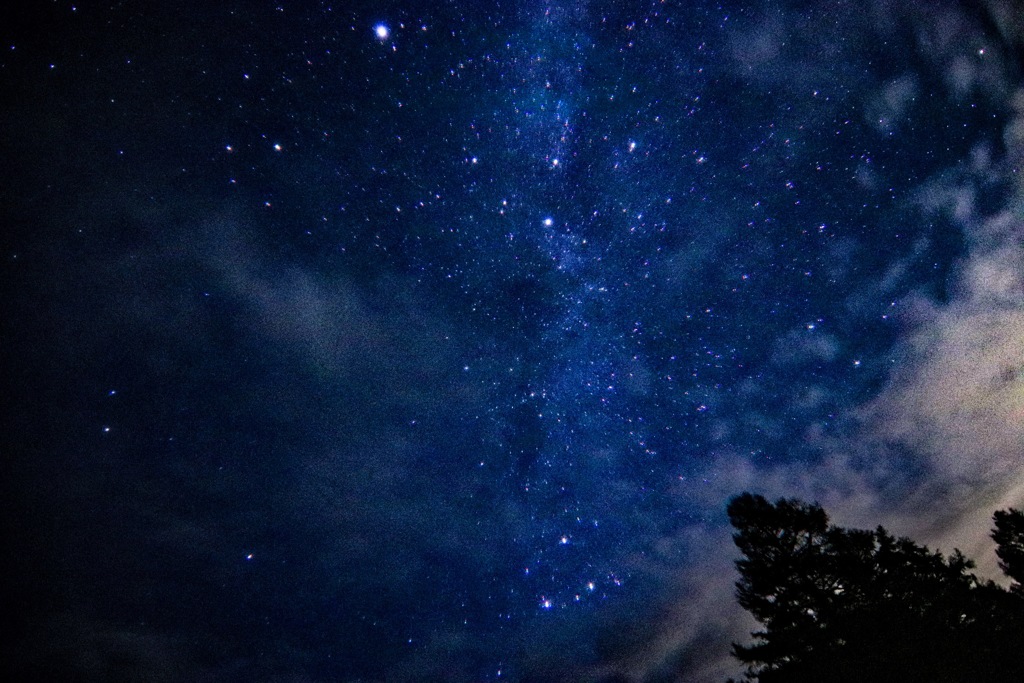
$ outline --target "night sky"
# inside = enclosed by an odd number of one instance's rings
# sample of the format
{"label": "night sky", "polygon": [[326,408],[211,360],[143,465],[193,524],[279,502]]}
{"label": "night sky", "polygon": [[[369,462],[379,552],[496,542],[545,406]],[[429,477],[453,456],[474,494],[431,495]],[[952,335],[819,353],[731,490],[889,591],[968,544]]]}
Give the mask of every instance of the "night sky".
{"label": "night sky", "polygon": [[21,680],[138,681],[721,681],[742,671],[728,650],[754,626],[733,601],[734,550],[723,506],[742,490],[820,501],[840,524],[887,527],[948,552],[956,545],[990,571],[989,514],[1024,501],[1024,5],[1020,1],[586,2],[81,2],[8,2],[0,12],[0,239],[2,243],[3,470],[4,620],[14,628],[0,659]]}

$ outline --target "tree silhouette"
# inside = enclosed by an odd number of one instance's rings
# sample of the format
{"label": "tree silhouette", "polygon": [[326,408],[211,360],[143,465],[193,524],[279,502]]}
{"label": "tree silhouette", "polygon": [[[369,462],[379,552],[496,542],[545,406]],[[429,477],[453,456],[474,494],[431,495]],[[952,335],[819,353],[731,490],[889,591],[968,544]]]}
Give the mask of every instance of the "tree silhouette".
{"label": "tree silhouette", "polygon": [[1018,593],[1024,592],[1024,532],[1024,513],[1012,508],[1006,511],[997,511],[994,515],[995,528],[991,534],[998,546],[996,552],[1000,562],[1000,568],[1015,582],[1011,589]]}
{"label": "tree silhouette", "polygon": [[[998,683],[1024,680],[1024,600],[968,572],[975,565],[956,550],[948,558],[904,538],[896,538],[880,527],[873,531],[841,528],[830,524],[822,507],[792,499],[771,503],[759,495],[745,493],[731,500],[727,509],[743,559],[738,560],[737,601],[763,625],[752,645],[734,645],[734,655],[748,667],[746,679],[763,683],[811,683],[867,681]],[[1017,581],[1024,571],[1024,515],[1014,511],[997,513],[995,537],[1004,569]]]}

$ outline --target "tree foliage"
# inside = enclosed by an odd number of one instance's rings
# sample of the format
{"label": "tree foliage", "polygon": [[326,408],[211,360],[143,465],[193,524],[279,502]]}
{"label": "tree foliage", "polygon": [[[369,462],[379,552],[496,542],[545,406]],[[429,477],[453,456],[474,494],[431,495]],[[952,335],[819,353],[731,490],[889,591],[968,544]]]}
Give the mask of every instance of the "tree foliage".
{"label": "tree foliage", "polygon": [[994,521],[995,527],[992,533],[992,537],[997,544],[996,554],[999,558],[1001,570],[1015,582],[1011,590],[1020,593],[1024,592],[1024,532],[1024,512],[1012,508],[1006,511],[998,511],[994,513]]}
{"label": "tree foliage", "polygon": [[1024,680],[1024,597],[1019,588],[1024,572],[1024,514],[1014,511],[996,513],[995,537],[1003,570],[1017,581],[1015,593],[1007,592],[991,582],[981,582],[968,571],[975,565],[956,550],[949,558],[904,538],[896,538],[880,526],[873,531],[842,528],[831,524],[822,507],[792,499],[771,503],[761,496],[745,493],[731,500],[727,510],[735,531],[734,541],[744,557],[738,561],[737,601],[762,624],[751,645],[734,645],[734,655],[748,666],[747,679],[761,683],[845,682],[868,681],[998,683]]}

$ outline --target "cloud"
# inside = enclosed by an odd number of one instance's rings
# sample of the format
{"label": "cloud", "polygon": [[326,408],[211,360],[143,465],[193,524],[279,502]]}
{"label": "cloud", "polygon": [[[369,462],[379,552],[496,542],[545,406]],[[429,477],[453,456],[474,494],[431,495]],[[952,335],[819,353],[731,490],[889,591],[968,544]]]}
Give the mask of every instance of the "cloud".
{"label": "cloud", "polygon": [[[822,457],[814,463],[753,464],[746,454],[723,448],[709,461],[698,496],[710,511],[741,490],[754,490],[771,497],[796,497],[821,502],[837,524],[862,528],[880,524],[948,553],[956,546],[978,561],[982,576],[999,577],[989,533],[993,510],[1024,505],[1024,180],[1024,91],[1013,92],[1013,46],[1020,46],[1024,32],[1009,10],[1013,3],[990,2],[985,8],[1004,41],[982,39],[975,20],[951,10],[917,18],[919,49],[939,68],[954,101],[980,89],[1010,115],[1002,132],[1000,155],[984,139],[973,149],[965,165],[941,172],[919,188],[915,198],[920,221],[944,217],[963,234],[965,252],[953,270],[948,299],[938,300],[926,292],[892,293],[895,280],[906,281],[906,274],[893,275],[883,289],[896,300],[892,310],[904,330],[892,354],[893,369],[879,390],[844,416],[845,429],[839,434],[806,433],[804,445],[816,448]],[[700,664],[688,669],[691,655],[710,638],[713,652],[724,653],[728,640],[745,640],[753,625],[732,599],[734,549],[722,520],[711,517],[700,532],[688,528],[684,545],[703,555],[692,571],[677,579],[678,594],[660,614],[659,635],[620,663],[616,671],[630,680],[713,681],[738,672],[738,665],[727,656],[697,658]],[[887,82],[867,101],[866,116],[882,134],[894,131],[920,89],[919,76],[907,73]],[[779,338],[775,361],[796,363],[833,358],[837,348],[823,336],[812,343]],[[762,70],[784,50],[777,26],[760,42],[737,51],[741,71]],[[958,46],[940,38],[965,33],[986,50],[981,63],[945,59]],[[884,19],[905,12],[887,3],[875,3],[871,15],[880,34],[886,31]],[[1009,189],[1002,204],[989,201],[994,185]]]}
{"label": "cloud", "polygon": [[879,132],[888,133],[898,130],[920,92],[920,86],[919,79],[912,73],[906,73],[890,81],[865,107],[865,115],[870,125],[876,128]]}
{"label": "cloud", "polygon": [[[950,549],[954,544],[980,557],[987,572],[995,568],[987,535],[992,510],[1024,502],[1024,351],[1024,191],[1018,178],[1005,208],[986,217],[974,183],[948,185],[944,193],[932,187],[926,212],[946,211],[964,233],[969,248],[954,274],[953,298],[944,306],[916,296],[904,302],[913,312],[913,325],[904,342],[901,361],[882,392],[859,410],[864,429],[859,438],[913,452],[928,472],[927,480],[907,503],[931,509],[932,523],[919,524],[921,539]],[[1024,136],[1019,135],[1024,118],[1024,93],[1013,98],[1014,115],[1003,133],[1008,152],[1000,163],[976,165],[975,176],[1013,178],[1024,155]]]}
{"label": "cloud", "polygon": [[[195,645],[180,637],[169,637],[144,624],[131,628],[78,614],[58,614],[35,632],[11,663],[15,668],[8,672],[33,678],[43,675],[54,680],[103,680],[112,678],[135,678],[156,681],[174,681],[194,676],[197,670],[189,658],[202,656]],[[31,668],[21,671],[16,668],[30,662]]]}

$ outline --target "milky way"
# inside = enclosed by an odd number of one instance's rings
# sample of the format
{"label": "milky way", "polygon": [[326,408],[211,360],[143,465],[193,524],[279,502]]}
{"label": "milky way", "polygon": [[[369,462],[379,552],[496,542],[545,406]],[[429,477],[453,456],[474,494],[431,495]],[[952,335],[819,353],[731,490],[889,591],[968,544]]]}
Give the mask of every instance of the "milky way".
{"label": "milky way", "polygon": [[11,660],[19,675],[230,680],[721,680],[737,673],[728,644],[747,630],[732,599],[725,500],[745,489],[818,498],[855,521],[887,520],[933,539],[1022,490],[1012,475],[1022,442],[1020,315],[1024,309],[1020,161],[1024,154],[1020,7],[992,1],[982,10],[945,2],[919,8],[884,2],[722,5],[713,2],[292,4],[170,8],[56,6],[7,21],[0,75],[11,98],[4,108],[5,291],[14,292],[3,338],[18,397],[6,435],[19,493],[5,504],[17,557],[10,562],[21,640]]}

